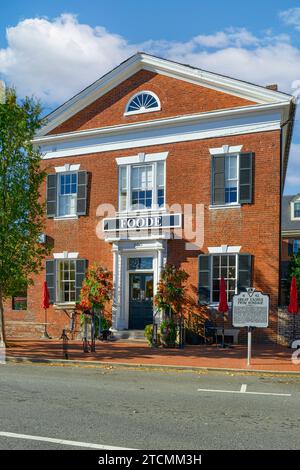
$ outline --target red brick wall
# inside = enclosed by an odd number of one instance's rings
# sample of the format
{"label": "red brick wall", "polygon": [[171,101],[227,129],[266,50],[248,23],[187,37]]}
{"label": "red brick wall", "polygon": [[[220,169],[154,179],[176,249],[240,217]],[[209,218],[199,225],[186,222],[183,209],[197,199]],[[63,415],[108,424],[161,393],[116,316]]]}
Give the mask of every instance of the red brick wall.
{"label": "red brick wall", "polygon": [[[245,99],[179,80],[145,70],[141,70],[94,102],[65,122],[50,132],[52,134],[88,129],[121,124],[128,124],[133,122],[157,119],[173,116],[204,112],[213,110],[246,106],[254,103]],[[137,92],[144,90],[148,90],[157,94],[160,100],[162,109],[159,111],[129,116],[124,116],[125,108],[130,97]]]}
{"label": "red brick wall", "polygon": [[[189,284],[192,294],[198,286],[198,254],[207,252],[207,246],[234,245],[242,245],[241,252],[253,254],[254,258],[254,286],[270,294],[272,311],[276,311],[278,299],[278,289],[279,245],[280,241],[279,228],[280,196],[280,131],[267,132],[156,146],[131,150],[118,151],[57,159],[43,162],[50,172],[54,172],[54,166],[59,166],[65,163],[81,163],[81,169],[90,172],[90,182],[89,215],[70,221],[48,219],[45,233],[54,240],[53,252],[72,251],[79,252],[80,257],[87,258],[91,264],[95,260],[112,269],[111,244],[98,239],[95,232],[98,221],[96,217],[97,206],[102,203],[109,203],[117,206],[117,172],[116,157],[134,155],[143,151],[148,152],[169,151],[166,166],[166,204],[196,204],[203,203],[205,207],[205,234],[204,247],[199,251],[184,251],[184,240],[168,241],[168,261],[181,265],[190,275]],[[243,145],[243,151],[255,152],[254,204],[244,205],[239,209],[210,210],[210,159],[209,148],[223,145]],[[41,325],[31,325],[25,330],[8,321],[25,321],[42,323],[44,312],[40,309],[42,285],[44,272],[35,278],[35,285],[28,291],[28,310],[24,312],[13,312],[9,309],[5,310],[9,335],[25,335],[41,335]],[[53,336],[58,336],[61,329],[69,326],[69,320],[66,314],[51,307],[49,311],[50,331]],[[272,315],[270,332],[275,339],[276,329],[276,315]]]}

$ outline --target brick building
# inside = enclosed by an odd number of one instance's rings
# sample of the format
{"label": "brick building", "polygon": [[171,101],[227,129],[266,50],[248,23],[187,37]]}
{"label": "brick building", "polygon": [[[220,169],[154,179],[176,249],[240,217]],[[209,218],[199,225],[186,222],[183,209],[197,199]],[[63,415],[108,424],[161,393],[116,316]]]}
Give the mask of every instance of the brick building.
{"label": "brick building", "polygon": [[49,310],[48,331],[56,338],[64,327],[68,327],[75,308],[86,266],[96,261],[112,270],[114,279],[114,298],[112,306],[113,329],[117,331],[142,329],[153,317],[153,297],[162,267],[166,262],[178,264],[189,273],[190,296],[214,308],[218,301],[219,278],[225,276],[229,302],[233,294],[251,285],[270,295],[272,313],[269,329],[259,332],[261,338],[276,340],[280,277],[281,198],[289,152],[295,108],[292,96],[274,90],[141,53],[137,53],[51,113],[46,124],[35,140],[43,153],[43,165],[47,168],[48,178],[42,190],[47,200],[47,220],[45,234],[53,246],[52,255],[45,261],[46,270],[36,277],[34,286],[27,292],[27,310],[7,310],[6,325],[9,335],[41,337],[45,315],[40,308],[42,283],[46,276],[53,304]]}

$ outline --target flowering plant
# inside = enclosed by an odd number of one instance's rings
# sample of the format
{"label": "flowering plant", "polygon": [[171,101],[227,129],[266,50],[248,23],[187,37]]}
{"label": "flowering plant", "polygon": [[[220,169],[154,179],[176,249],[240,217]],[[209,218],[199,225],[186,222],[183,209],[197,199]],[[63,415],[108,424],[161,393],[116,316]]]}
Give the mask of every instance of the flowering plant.
{"label": "flowering plant", "polygon": [[80,301],[79,308],[85,311],[88,310],[92,310],[93,308],[97,308],[102,310],[107,302],[111,300],[113,291],[112,273],[105,268],[101,266],[96,263],[94,263],[92,267],[89,268],[85,278],[83,282],[82,287],[80,294]]}

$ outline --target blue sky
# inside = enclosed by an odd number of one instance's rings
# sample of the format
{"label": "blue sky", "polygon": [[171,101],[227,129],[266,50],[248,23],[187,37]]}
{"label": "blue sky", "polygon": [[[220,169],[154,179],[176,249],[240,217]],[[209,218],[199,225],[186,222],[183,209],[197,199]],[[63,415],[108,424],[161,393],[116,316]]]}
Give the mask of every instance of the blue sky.
{"label": "blue sky", "polygon": [[[139,49],[161,56],[260,84],[278,83],[283,91],[300,94],[300,1],[256,0],[249,2],[212,0],[208,2],[200,0],[154,0],[150,2],[134,0],[89,0],[85,1],[79,0],[11,0],[1,4],[0,27],[0,76],[6,83],[15,85],[20,96],[34,93],[42,102],[46,110],[52,109]],[[289,194],[300,192],[300,114],[296,123],[285,192]]]}

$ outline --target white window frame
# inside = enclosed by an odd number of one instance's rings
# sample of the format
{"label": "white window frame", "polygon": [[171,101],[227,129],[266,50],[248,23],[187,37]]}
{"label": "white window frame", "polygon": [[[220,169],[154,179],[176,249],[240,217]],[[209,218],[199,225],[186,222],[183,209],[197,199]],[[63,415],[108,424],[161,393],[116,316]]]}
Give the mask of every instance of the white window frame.
{"label": "white window frame", "polygon": [[[238,278],[239,258],[239,253],[237,252],[215,252],[210,254],[210,305],[214,306],[218,305],[218,302],[214,301],[213,300],[213,257],[216,256],[235,256],[235,265],[236,275],[235,282],[236,280],[235,290],[235,294],[239,293],[238,292]],[[230,306],[232,302],[228,301],[228,305]]]}
{"label": "white window frame", "polygon": [[[240,200],[239,184],[240,180],[239,174],[240,164],[240,154],[242,151],[243,145],[232,146],[225,144],[220,147],[214,148],[209,148],[210,156],[218,156],[222,155],[226,158],[227,155],[237,155],[237,202],[233,203],[227,203],[219,205],[220,204],[211,204],[208,209],[214,209],[233,208],[237,208],[241,207]],[[213,179],[213,174],[212,177]]]}
{"label": "white window frame", "polygon": [[[75,258],[63,257],[65,258],[61,258],[57,259],[56,266],[56,292],[57,304],[60,305],[64,305],[62,304],[69,305],[75,305],[76,303],[76,260]],[[60,267],[60,263],[71,262],[73,261],[75,264],[75,277],[74,282],[75,290],[74,288],[75,295],[75,299],[74,301],[70,300],[66,301],[67,300],[61,300],[62,296],[61,286],[60,284],[61,280],[59,278]],[[65,281],[67,282],[71,282],[70,279],[69,281]]]}
{"label": "white window frame", "polygon": [[[165,210],[166,204],[166,164],[164,160],[157,160],[159,161],[148,162],[144,162],[128,164],[119,166],[118,181],[118,210],[120,213],[133,212],[147,212],[155,210]],[[132,168],[139,166],[152,166],[152,206],[148,208],[138,209],[140,208],[133,208],[131,203],[132,197],[132,177],[131,179]],[[163,206],[158,207],[157,199],[157,192],[159,188],[157,184],[157,165],[164,163],[164,202]],[[126,167],[126,208],[121,210],[121,195],[120,174],[121,168]]]}
{"label": "white window frame", "polygon": [[[239,153],[233,152],[235,153],[229,153],[223,154],[224,157],[237,156],[237,201],[235,202],[230,202],[222,204],[212,204],[208,207],[211,209],[218,209],[234,207],[239,207],[241,206],[240,201],[240,187],[239,189],[240,177],[239,175],[240,171],[240,153]],[[226,185],[225,187],[226,182],[225,173],[224,174],[224,192],[226,189]],[[218,154],[216,154],[212,156],[218,156]],[[212,173],[212,180],[214,176]],[[225,171],[226,169],[226,163],[225,165]],[[213,170],[214,172],[214,167]],[[213,191],[213,186],[212,189]]]}
{"label": "white window frame", "polygon": [[[227,206],[240,204],[239,199],[239,176],[240,158],[240,154],[236,153],[229,153],[225,155],[225,159],[231,157],[235,156],[237,157],[237,161],[236,170],[237,171],[236,175],[236,179],[235,179],[237,183],[237,200],[234,202],[229,202],[224,204]],[[234,180],[226,178],[226,161],[225,164],[224,182],[225,196],[226,199],[226,181],[232,181]]]}
{"label": "white window frame", "polygon": [[300,203],[300,198],[298,198],[291,202],[291,220],[300,220],[300,217],[295,217],[295,209],[294,207],[295,203]]}
{"label": "white window frame", "polygon": [[75,202],[76,207],[77,207],[77,203],[78,185],[78,171],[61,171],[56,173],[58,178],[57,186],[57,215],[54,219],[74,218],[78,218],[77,211],[77,209],[74,214],[69,214],[61,215],[60,212],[60,198],[63,197],[60,193],[61,185],[61,176],[70,175],[76,174],[76,195],[74,196]]}
{"label": "white window frame", "polygon": [[[141,114],[158,111],[162,110],[161,109],[161,104],[159,99],[157,95],[154,93],[148,90],[143,90],[138,92],[131,96],[126,105],[124,116],[127,116]],[[142,108],[138,110],[132,111],[128,111],[128,109],[131,103],[138,95],[143,94],[143,93],[151,95],[157,102],[158,106],[154,108]]]}

